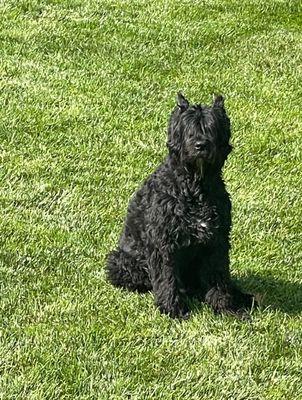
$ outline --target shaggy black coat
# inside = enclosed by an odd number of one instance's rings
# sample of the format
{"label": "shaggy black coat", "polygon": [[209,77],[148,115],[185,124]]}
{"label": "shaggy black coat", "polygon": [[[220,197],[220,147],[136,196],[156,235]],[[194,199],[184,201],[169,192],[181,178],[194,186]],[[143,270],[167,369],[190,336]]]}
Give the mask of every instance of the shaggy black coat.
{"label": "shaggy black coat", "polygon": [[226,312],[235,313],[252,306],[253,296],[242,292],[231,282],[229,264],[231,217],[231,203],[222,178],[222,168],[231,150],[230,139],[230,122],[225,110],[223,96],[217,96],[211,106],[191,105],[179,92],[177,105],[171,115],[168,127],[168,156],[152,175],[146,180],[130,201],[124,226],[117,249],[110,253],[107,260],[107,274],[109,281],[116,286],[140,292],[153,291],[156,303],[160,311],[173,317],[186,318],[189,311],[186,300],[187,296],[195,296],[207,303],[217,312]]}

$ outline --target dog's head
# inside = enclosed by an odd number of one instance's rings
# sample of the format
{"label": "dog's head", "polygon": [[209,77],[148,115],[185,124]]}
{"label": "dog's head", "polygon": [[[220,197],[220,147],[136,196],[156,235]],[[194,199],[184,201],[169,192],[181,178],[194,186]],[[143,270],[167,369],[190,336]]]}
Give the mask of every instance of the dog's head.
{"label": "dog's head", "polygon": [[190,105],[188,100],[180,93],[178,93],[177,100],[177,105],[171,115],[168,127],[168,140],[167,144],[170,155],[177,158],[178,162],[192,166],[193,168],[202,169],[209,167],[213,170],[221,170],[228,155],[232,148],[229,142],[231,134],[230,129],[230,122],[225,110],[223,96],[215,96],[212,106],[200,105],[201,104]]}

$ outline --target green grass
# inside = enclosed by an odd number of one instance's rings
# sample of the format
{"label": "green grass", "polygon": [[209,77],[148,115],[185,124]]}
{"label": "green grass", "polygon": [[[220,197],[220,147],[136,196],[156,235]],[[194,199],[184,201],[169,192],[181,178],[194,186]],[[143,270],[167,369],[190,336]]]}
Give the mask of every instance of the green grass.
{"label": "green grass", "polygon": [[[301,97],[302,77],[302,10],[300,1],[278,0],[133,1],[59,0],[8,0],[0,2],[0,156],[0,399],[154,399],[223,400],[302,399],[301,373],[302,355],[301,313],[302,309],[302,228],[301,217],[302,149]],[[107,284],[104,274],[105,255],[116,244],[130,196],[144,178],[160,163],[165,153],[167,119],[179,88],[195,102],[209,102],[213,92],[223,92],[232,122],[234,151],[225,168],[225,179],[233,199],[232,268],[234,277],[245,289],[264,295],[262,309],[254,312],[250,323],[213,315],[205,306],[196,305],[192,319],[182,323],[161,315],[155,308],[151,294],[141,295],[122,292]]]}

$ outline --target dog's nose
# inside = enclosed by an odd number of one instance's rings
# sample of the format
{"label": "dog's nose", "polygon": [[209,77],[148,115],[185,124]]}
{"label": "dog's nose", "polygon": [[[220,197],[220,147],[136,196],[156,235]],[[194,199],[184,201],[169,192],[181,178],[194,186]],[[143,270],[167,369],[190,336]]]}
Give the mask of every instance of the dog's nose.
{"label": "dog's nose", "polygon": [[205,150],[206,148],[206,143],[203,141],[197,141],[195,144],[195,146],[196,150],[201,151]]}

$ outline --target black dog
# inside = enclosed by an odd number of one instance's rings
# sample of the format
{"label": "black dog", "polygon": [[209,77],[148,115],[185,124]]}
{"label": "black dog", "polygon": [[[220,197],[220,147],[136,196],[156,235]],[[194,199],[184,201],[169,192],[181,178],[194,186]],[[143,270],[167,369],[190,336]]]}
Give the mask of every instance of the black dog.
{"label": "black dog", "polygon": [[116,286],[142,292],[152,290],[159,310],[173,317],[186,318],[189,310],[185,300],[187,296],[195,296],[209,304],[217,312],[239,313],[244,309],[250,308],[254,301],[252,295],[243,293],[231,282],[229,266],[229,237],[231,225],[231,203],[222,178],[222,168],[232,148],[230,144],[230,122],[225,110],[223,96],[216,96],[212,106],[192,105],[179,92],[177,100],[177,105],[171,115],[168,127],[168,155],[164,161],[135,194],[130,201],[124,227],[117,249],[109,254],[107,262],[107,277]]}

